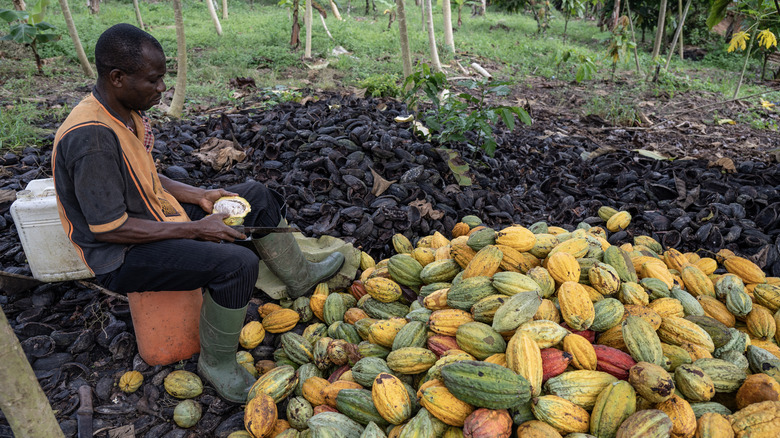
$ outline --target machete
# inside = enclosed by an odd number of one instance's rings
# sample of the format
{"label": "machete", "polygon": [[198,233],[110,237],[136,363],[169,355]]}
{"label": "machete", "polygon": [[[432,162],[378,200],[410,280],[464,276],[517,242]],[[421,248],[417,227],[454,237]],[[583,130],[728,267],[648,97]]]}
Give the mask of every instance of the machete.
{"label": "machete", "polygon": [[286,233],[301,232],[300,229],[293,227],[251,227],[240,225],[231,227],[242,233],[247,235],[254,236],[258,234],[281,233]]}
{"label": "machete", "polygon": [[93,408],[91,388],[89,385],[83,385],[79,387],[78,392],[80,400],[80,406],[77,411],[78,438],[93,438],[93,423],[92,419],[93,413]]}

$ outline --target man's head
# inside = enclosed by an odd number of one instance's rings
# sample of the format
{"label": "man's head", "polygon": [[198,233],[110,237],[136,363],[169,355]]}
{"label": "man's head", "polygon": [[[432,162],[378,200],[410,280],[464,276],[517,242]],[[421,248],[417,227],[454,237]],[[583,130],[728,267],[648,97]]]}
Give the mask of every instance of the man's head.
{"label": "man's head", "polygon": [[163,52],[162,46],[152,35],[132,25],[125,23],[121,23],[108,28],[99,38],[95,47],[95,57],[97,70],[100,77],[107,78],[110,72],[116,68],[128,74],[133,74],[143,67],[143,60],[142,51],[146,46]]}
{"label": "man's head", "polygon": [[150,34],[130,24],[122,23],[108,28],[99,38],[95,47],[95,56],[98,75],[98,83],[102,90],[129,110],[145,110],[159,102],[159,97],[166,87],[162,79],[166,72],[164,52],[159,42]]}

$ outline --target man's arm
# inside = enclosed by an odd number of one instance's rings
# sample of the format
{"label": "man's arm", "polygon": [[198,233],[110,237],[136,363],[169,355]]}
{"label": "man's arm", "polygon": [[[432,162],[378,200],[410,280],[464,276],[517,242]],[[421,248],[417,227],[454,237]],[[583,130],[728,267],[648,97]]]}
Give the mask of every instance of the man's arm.
{"label": "man's arm", "polygon": [[108,232],[95,234],[95,240],[112,243],[133,244],[146,243],[170,239],[192,239],[216,242],[225,241],[232,242],[236,239],[246,239],[245,235],[224,224],[223,219],[229,215],[221,213],[208,216],[198,221],[186,222],[164,222],[128,217],[120,227]]}
{"label": "man's arm", "polygon": [[164,189],[170,193],[181,203],[186,203],[198,205],[206,212],[210,214],[213,210],[213,205],[215,201],[224,196],[235,196],[238,194],[221,189],[207,190],[195,187],[176,181],[172,180],[161,174],[158,174],[159,178]]}

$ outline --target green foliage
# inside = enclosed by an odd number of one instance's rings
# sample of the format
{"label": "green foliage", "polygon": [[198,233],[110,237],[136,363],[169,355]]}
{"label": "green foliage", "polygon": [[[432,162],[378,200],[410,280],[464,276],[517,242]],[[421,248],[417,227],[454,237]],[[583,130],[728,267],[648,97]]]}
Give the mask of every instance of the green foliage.
{"label": "green foliage", "polygon": [[399,95],[400,89],[398,85],[399,77],[394,74],[385,74],[372,75],[361,81],[359,84],[361,88],[366,88],[366,95],[374,97],[395,97]]}
{"label": "green foliage", "polygon": [[529,126],[532,122],[527,112],[520,107],[501,105],[489,105],[488,98],[507,96],[510,91],[508,82],[483,80],[477,81],[463,81],[458,84],[473,93],[465,92],[452,96],[447,88],[448,83],[444,74],[440,72],[432,72],[427,64],[423,65],[405,80],[404,88],[408,90],[404,98],[413,109],[419,101],[418,92],[422,92],[430,101],[432,108],[422,113],[422,117],[427,127],[431,129],[439,143],[464,142],[472,147],[479,147],[492,157],[497,146],[492,125],[502,122],[512,131],[515,126],[515,117]]}
{"label": "green foliage", "polygon": [[20,11],[5,9],[0,9],[0,19],[9,24],[9,33],[3,36],[0,40],[13,41],[20,44],[28,45],[31,49],[35,58],[39,73],[42,73],[42,62],[38,50],[38,45],[58,40],[61,36],[51,31],[56,30],[55,26],[43,21],[45,10],[49,3],[49,0],[39,0],[31,5],[28,11]]}
{"label": "green foliage", "polygon": [[593,79],[597,71],[597,66],[589,56],[582,54],[575,53],[573,50],[567,50],[561,53],[556,53],[555,60],[557,69],[563,65],[571,62],[575,68],[575,81],[579,83],[583,81]]}
{"label": "green foliage", "polygon": [[623,16],[618,20],[618,24],[613,30],[611,35],[610,42],[607,52],[607,56],[611,60],[612,66],[612,77],[614,80],[614,75],[619,61],[624,60],[626,56],[627,49],[635,47],[635,43],[630,39],[630,35],[628,31],[629,21],[628,16]]}
{"label": "green foliage", "polygon": [[505,11],[511,13],[519,13],[529,4],[529,0],[495,0],[490,3],[495,6],[500,10]]}

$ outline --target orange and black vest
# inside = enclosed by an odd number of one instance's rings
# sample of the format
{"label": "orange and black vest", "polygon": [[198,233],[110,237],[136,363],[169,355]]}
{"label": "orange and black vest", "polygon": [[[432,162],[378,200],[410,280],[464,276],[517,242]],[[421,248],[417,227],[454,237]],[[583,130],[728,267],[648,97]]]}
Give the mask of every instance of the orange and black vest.
{"label": "orange and black vest", "polygon": [[162,187],[151,152],[144,147],[145,136],[154,135],[145,131],[141,114],[133,111],[132,115],[137,134],[133,133],[117,115],[101,102],[94,91],[76,106],[56,133],[52,158],[52,166],[60,218],[67,235],[94,274],[104,274],[115,270],[122,264],[128,245],[96,241],[95,235],[117,229],[130,217],[152,220],[182,222],[190,220],[179,202]]}

